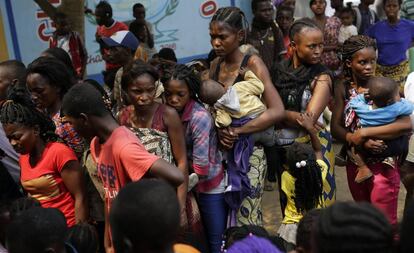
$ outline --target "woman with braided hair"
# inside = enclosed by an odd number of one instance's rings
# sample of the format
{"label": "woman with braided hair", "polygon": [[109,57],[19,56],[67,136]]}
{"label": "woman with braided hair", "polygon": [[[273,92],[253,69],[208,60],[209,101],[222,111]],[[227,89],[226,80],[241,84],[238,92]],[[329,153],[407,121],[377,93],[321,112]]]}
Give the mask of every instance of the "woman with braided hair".
{"label": "woman with braided hair", "polygon": [[212,253],[220,253],[221,237],[226,227],[227,209],[224,199],[224,170],[222,164],[222,156],[218,149],[218,141],[213,119],[210,114],[203,106],[199,98],[199,92],[201,81],[197,75],[187,66],[178,64],[171,71],[166,70],[162,79],[164,86],[166,103],[177,110],[184,128],[185,139],[189,169],[189,173],[196,173],[200,179],[196,187],[199,198],[199,209],[203,220],[209,246]]}
{"label": "woman with braided hair", "polygon": [[[361,150],[366,150],[375,153],[380,153],[387,147],[382,140],[394,139],[411,130],[411,123],[409,117],[401,117],[391,124],[375,127],[369,127],[358,129],[359,125],[355,112],[349,109],[349,102],[351,98],[365,91],[369,79],[374,75],[376,64],[376,45],[374,40],[366,36],[360,35],[350,37],[342,46],[342,58],[344,66],[345,75],[345,79],[335,87],[335,103],[331,125],[332,132],[334,137],[350,146],[360,146]],[[383,211],[394,226],[397,222],[397,207],[399,187],[400,186],[399,179],[398,162],[394,157],[392,162],[383,163],[384,159],[371,159],[367,154],[364,160],[368,163],[352,157],[348,157],[346,166],[347,170],[348,184],[354,200],[359,201],[368,201]],[[358,167],[364,168],[368,167],[373,175],[373,177],[358,184],[355,180],[358,171]]]}
{"label": "woman with braided hair", "polygon": [[[245,42],[245,30],[247,27],[247,23],[245,15],[239,8],[233,7],[225,7],[217,10],[210,23],[209,32],[210,30],[211,44],[217,57],[210,65],[210,78],[220,83],[227,89],[236,83],[244,80],[243,76],[239,73],[241,68],[249,68],[264,84],[263,100],[267,108],[260,116],[238,127],[232,126],[218,129],[221,145],[230,152],[234,152],[237,148],[236,141],[243,138],[247,135],[260,132],[272,126],[283,119],[285,115],[284,111],[284,107],[280,97],[273,85],[267,68],[260,57],[256,55],[243,54],[238,47]],[[251,156],[246,158],[247,170],[247,179],[251,186],[237,186],[240,188],[245,187],[250,192],[250,196],[245,197],[241,199],[240,207],[235,210],[233,209],[229,218],[230,225],[248,225],[248,224],[261,226],[263,223],[263,218],[261,204],[266,173],[266,159],[263,146],[259,143],[253,143],[253,152]]]}
{"label": "woman with braided hair", "polygon": [[64,144],[56,142],[57,138],[55,134],[55,125],[52,120],[38,110],[32,102],[29,95],[24,88],[14,86],[15,88],[11,90],[8,99],[1,108],[0,113],[0,119],[6,134],[12,146],[17,152],[21,154],[19,161],[21,169],[21,183],[25,191],[32,197],[40,201],[43,208],[57,208],[65,215],[68,226],[72,226],[81,221],[86,221],[88,214],[85,193],[84,182],[77,158],[74,152]]}

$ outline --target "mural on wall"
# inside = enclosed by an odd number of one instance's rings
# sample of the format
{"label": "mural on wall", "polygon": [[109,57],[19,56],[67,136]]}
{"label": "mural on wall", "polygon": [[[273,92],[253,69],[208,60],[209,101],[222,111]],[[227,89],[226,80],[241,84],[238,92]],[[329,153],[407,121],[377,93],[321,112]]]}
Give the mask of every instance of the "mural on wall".
{"label": "mural on wall", "polygon": [[[212,16],[219,7],[228,6],[237,6],[244,10],[249,18],[250,15],[250,1],[241,0],[158,0],[139,0],[146,8],[146,20],[153,24],[156,50],[166,47],[174,49],[180,62],[184,62],[206,55],[210,50],[208,26]],[[31,0],[22,0],[18,1],[6,0],[0,2],[0,8],[7,11],[7,15],[3,15],[7,46],[10,58],[17,58],[28,64],[49,46],[48,41],[54,30],[54,25],[51,19]],[[88,53],[88,60],[87,73],[92,76],[100,73],[103,68],[103,62],[98,45],[95,41],[96,22],[92,14],[86,14],[85,19],[85,43]],[[107,0],[113,8],[113,19],[129,24],[133,19],[132,7],[138,0]],[[100,0],[85,0],[85,6],[93,11]],[[62,0],[48,0],[55,6],[61,4]]]}

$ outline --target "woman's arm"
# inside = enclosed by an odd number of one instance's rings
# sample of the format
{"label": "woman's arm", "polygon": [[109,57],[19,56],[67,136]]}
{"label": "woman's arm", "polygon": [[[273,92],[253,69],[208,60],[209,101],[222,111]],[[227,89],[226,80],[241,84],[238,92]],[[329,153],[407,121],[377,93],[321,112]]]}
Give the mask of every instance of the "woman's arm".
{"label": "woman's arm", "polygon": [[86,221],[89,215],[88,212],[88,207],[86,199],[85,188],[85,184],[82,171],[81,170],[78,161],[73,160],[67,162],[64,166],[61,172],[61,176],[64,183],[66,187],[71,194],[74,198],[75,202],[75,217],[77,223]]}
{"label": "woman's arm", "polygon": [[[314,125],[318,119],[325,109],[331,97],[332,83],[330,76],[325,74],[321,74],[314,82],[314,87],[312,92],[312,96],[307,106],[306,111],[307,112],[312,114]],[[301,127],[297,121],[300,117],[300,113],[292,111],[286,111],[286,125],[293,127]]]}
{"label": "woman's arm", "polygon": [[318,129],[314,126],[312,113],[303,113],[305,114],[301,114],[301,118],[297,120],[300,125],[304,128],[306,129],[309,134],[311,141],[312,146],[315,153],[315,155],[316,159],[321,160],[323,159],[322,148],[322,146],[318,137]]}
{"label": "woman's arm", "polygon": [[166,106],[164,117],[164,122],[167,127],[167,130],[172,149],[174,160],[177,166],[184,175],[184,182],[178,187],[177,192],[177,197],[179,201],[181,210],[181,215],[182,219],[186,218],[186,214],[185,210],[188,187],[188,169],[186,149],[184,132],[182,124],[177,112],[172,108]]}
{"label": "woman's arm", "polygon": [[345,96],[345,86],[343,82],[339,82],[335,88],[334,91],[334,105],[332,113],[331,124],[331,132],[333,137],[337,140],[344,142],[346,142],[346,136],[348,132],[344,125],[344,118],[345,100],[344,102]]}
{"label": "woman's arm", "polygon": [[346,140],[351,143],[355,145],[360,145],[366,140],[371,138],[374,139],[393,139],[412,131],[412,124],[409,116],[405,116],[398,119],[394,122],[390,124],[381,126],[374,127],[362,128],[351,134],[351,133],[348,134]]}
{"label": "woman's arm", "polygon": [[236,134],[245,134],[257,132],[266,129],[280,121],[284,119],[285,115],[284,106],[281,99],[272,82],[267,68],[261,59],[257,55],[252,55],[248,62],[248,68],[252,70],[259,79],[263,82],[264,86],[263,98],[268,109],[260,115],[260,116],[241,127],[234,130]]}

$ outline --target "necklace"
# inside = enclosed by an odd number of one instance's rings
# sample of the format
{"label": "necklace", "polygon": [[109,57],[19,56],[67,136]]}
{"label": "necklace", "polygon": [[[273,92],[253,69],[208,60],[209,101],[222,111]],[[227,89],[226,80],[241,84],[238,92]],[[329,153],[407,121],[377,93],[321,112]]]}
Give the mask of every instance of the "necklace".
{"label": "necklace", "polygon": [[269,32],[269,29],[271,28],[267,28],[266,31],[266,32],[262,37],[259,31],[259,36],[260,38],[259,39],[262,46],[263,46],[264,42],[264,38],[266,38]]}

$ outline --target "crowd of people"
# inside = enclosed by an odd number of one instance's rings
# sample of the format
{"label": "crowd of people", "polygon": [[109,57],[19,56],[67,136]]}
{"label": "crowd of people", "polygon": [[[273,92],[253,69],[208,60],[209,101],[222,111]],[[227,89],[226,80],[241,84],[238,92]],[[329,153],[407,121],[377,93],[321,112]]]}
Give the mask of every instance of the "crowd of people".
{"label": "crowd of people", "polygon": [[[375,1],[364,0],[357,6],[334,0],[329,3],[335,11],[333,17],[326,14],[327,0],[310,0],[308,5],[314,17],[299,18],[294,16],[295,0],[251,0],[253,19],[250,25],[243,11],[236,7],[220,7],[211,18],[208,31],[212,48],[207,58],[180,64],[173,49],[164,48],[157,52],[153,27],[145,18],[145,7],[139,3],[132,6],[134,20],[128,24],[114,20],[111,5],[105,1],[98,2],[93,13],[97,22],[96,39],[105,64],[102,84],[85,76],[87,53],[80,35],[71,29],[70,20],[63,12],[52,17],[56,28],[48,49],[26,66],[18,60],[0,61],[0,253],[20,253],[54,252],[58,253],[137,252],[149,253],[246,252],[348,253],[414,253],[414,245],[410,240],[414,231],[414,139],[411,135],[414,125],[414,74],[409,74],[408,50],[414,40],[414,21],[407,19],[414,16],[412,0],[382,0],[386,19],[380,19],[370,7]],[[282,217],[277,233],[271,236],[263,226],[262,196],[265,190],[278,190]],[[336,202],[335,165],[345,166],[349,189],[354,202]],[[407,190],[403,219],[399,221],[397,215],[400,181]],[[340,152],[334,153],[334,140],[342,146]]]}

